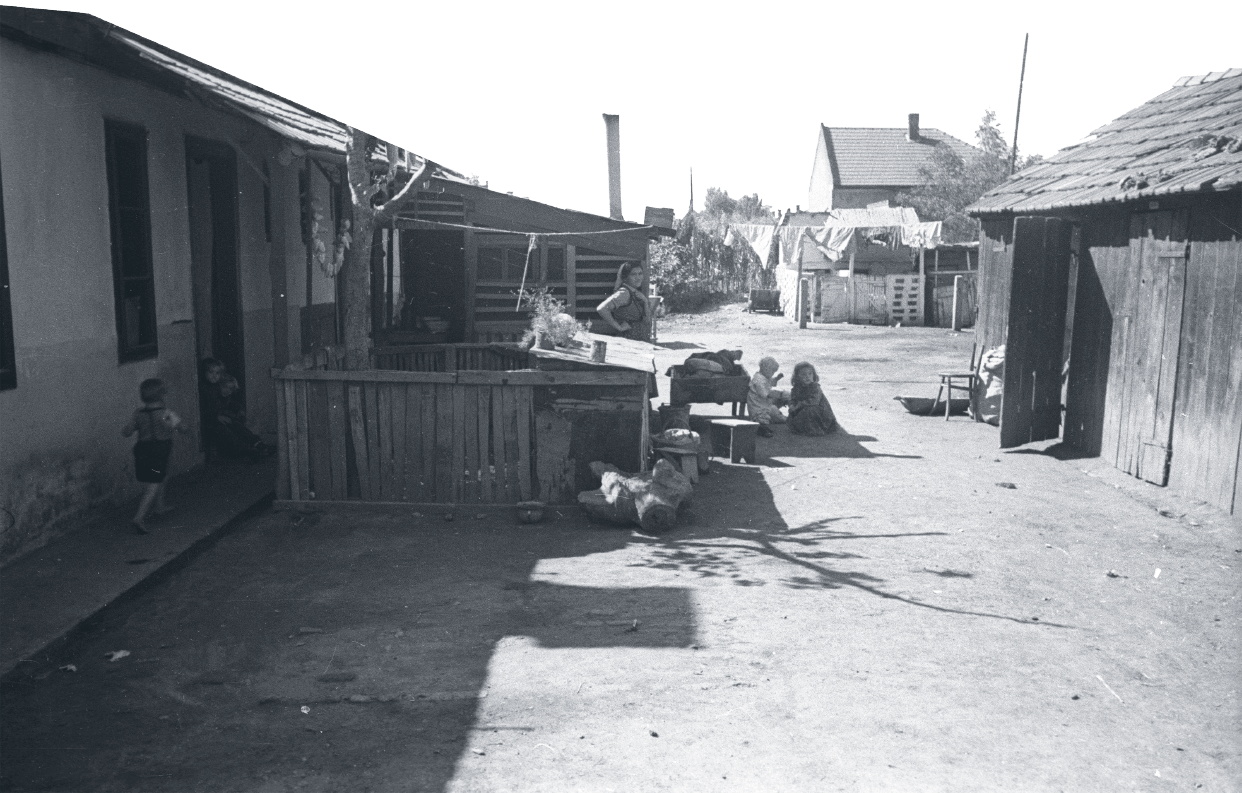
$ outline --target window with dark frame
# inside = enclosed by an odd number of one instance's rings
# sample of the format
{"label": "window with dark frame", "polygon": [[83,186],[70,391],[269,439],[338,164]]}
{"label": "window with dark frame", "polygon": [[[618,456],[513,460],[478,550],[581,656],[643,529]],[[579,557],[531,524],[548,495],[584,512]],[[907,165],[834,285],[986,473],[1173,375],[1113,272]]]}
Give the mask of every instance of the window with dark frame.
{"label": "window with dark frame", "polygon": [[0,390],[14,389],[17,385],[14,334],[11,308],[10,283],[7,255],[7,244],[2,185],[2,176],[0,176]]}
{"label": "window with dark frame", "polygon": [[147,167],[147,132],[142,127],[108,120],[105,124],[105,136],[111,231],[111,241],[118,343],[118,358],[121,363],[155,357],[158,352]]}

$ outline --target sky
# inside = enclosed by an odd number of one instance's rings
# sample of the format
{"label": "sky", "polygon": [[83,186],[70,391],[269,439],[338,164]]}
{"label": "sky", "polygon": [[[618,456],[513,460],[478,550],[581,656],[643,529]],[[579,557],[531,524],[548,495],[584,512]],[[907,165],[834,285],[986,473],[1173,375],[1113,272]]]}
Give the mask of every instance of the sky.
{"label": "sky", "polygon": [[737,196],[755,193],[777,210],[804,204],[820,126],[905,127],[908,113],[919,113],[922,128],[934,127],[971,143],[985,109],[995,110],[1004,136],[1012,140],[1025,33],[1030,35],[1019,129],[1020,152],[1047,156],[1170,87],[1178,77],[1242,67],[1242,3],[992,2],[781,3],[577,2],[285,2],[219,0],[195,5],[141,0],[102,0],[42,5],[96,16],[487,183],[489,187],[562,207],[608,215],[604,113],[620,115],[623,208],[626,219],[642,221],[644,206],[673,207],[680,217],[689,205],[692,168],[696,209],[710,185]]}

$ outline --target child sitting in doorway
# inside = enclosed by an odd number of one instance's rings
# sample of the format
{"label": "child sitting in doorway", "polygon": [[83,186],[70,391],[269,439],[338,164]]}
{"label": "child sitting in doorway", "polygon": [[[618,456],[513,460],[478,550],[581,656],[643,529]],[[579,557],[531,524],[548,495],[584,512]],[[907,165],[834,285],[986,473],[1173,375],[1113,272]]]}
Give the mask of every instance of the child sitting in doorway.
{"label": "child sitting in doorway", "polygon": [[760,424],[758,434],[763,437],[772,437],[773,433],[770,424],[783,424],[787,421],[776,404],[778,395],[773,394],[773,390],[783,375],[777,373],[779,365],[775,358],[768,356],[760,359],[758,372],[752,376],[747,401],[747,408],[750,418]]}
{"label": "child sitting in doorway", "polygon": [[253,462],[271,454],[274,449],[263,443],[261,439],[246,426],[246,415],[240,399],[238,380],[225,372],[219,379],[218,387],[219,401],[216,408],[216,438],[218,447],[223,454],[232,457],[249,457]]}

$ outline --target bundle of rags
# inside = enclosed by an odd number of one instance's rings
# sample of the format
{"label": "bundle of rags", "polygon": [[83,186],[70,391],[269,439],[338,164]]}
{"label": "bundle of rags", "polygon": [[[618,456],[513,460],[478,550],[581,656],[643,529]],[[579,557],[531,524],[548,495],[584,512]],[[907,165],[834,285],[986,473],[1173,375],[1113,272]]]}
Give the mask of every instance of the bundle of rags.
{"label": "bundle of rags", "polygon": [[689,479],[677,470],[666,460],[658,460],[650,473],[627,474],[612,465],[597,461],[590,464],[593,472],[601,478],[601,487],[597,490],[581,492],[578,497],[579,504],[589,517],[606,522],[624,524],[638,523],[647,533],[660,533],[675,527],[678,508],[689,503],[693,489]]}
{"label": "bundle of rags", "polygon": [[746,375],[744,368],[738,363],[743,355],[743,350],[722,350],[715,352],[703,352],[691,354],[682,365],[687,376],[695,377],[730,376]]}

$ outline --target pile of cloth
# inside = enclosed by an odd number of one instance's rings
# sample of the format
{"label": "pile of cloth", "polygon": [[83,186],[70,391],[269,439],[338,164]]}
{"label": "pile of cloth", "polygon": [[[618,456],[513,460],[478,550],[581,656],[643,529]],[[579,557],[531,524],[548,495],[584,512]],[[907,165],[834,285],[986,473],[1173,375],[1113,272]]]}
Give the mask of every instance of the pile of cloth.
{"label": "pile of cloth", "polygon": [[[682,365],[683,376],[701,378],[739,376],[748,376],[746,370],[738,363],[743,355],[742,350],[722,350],[715,352],[701,352],[691,354]],[[671,369],[667,374],[672,375]]]}

